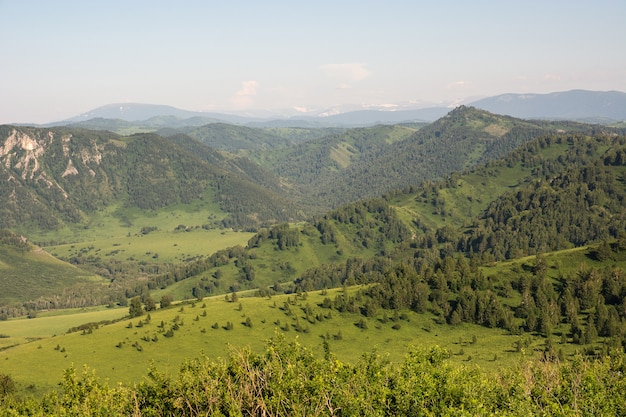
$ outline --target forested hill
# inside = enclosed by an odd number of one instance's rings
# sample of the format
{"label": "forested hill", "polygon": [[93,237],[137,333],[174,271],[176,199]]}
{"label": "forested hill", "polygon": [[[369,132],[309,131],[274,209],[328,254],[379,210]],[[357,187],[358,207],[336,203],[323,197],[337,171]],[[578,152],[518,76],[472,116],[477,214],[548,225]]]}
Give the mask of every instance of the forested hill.
{"label": "forested hill", "polygon": [[156,132],[165,136],[183,133],[212,148],[226,151],[236,154],[243,152],[259,158],[264,151],[288,147],[307,140],[319,138],[337,131],[341,131],[345,129],[335,128],[255,128],[222,123],[212,123],[197,127],[188,127],[176,129],[164,129]]}
{"label": "forested hill", "polygon": [[559,131],[576,131],[591,134],[601,129],[597,126],[567,122],[549,122],[527,121],[506,116],[495,115],[482,110],[461,106],[435,122],[418,130],[400,126],[380,126],[372,128],[352,129],[344,133],[304,143],[277,156],[272,162],[275,172],[289,181],[302,187],[311,200],[325,203],[325,208],[335,207],[341,204],[360,199],[379,196],[389,191],[420,183],[425,180],[440,178],[454,171],[459,171],[503,156],[521,144],[538,136]]}
{"label": "forested hill", "polygon": [[208,148],[201,150],[183,146],[184,139],[178,138],[179,144],[155,134],[140,134],[124,137],[109,132],[59,128],[46,129],[6,126],[0,126],[0,194],[7,197],[0,200],[0,227],[26,229],[33,227],[44,230],[57,228],[64,224],[88,224],[89,214],[96,210],[115,204],[153,210],[180,203],[185,203],[206,198],[214,198],[239,226],[296,219],[294,206],[278,193],[279,187],[275,178],[248,162],[232,156],[227,157]]}
{"label": "forested hill", "polygon": [[[380,282],[394,264],[419,264],[430,269],[446,257],[471,259],[476,265],[537,254],[547,251],[578,247],[626,237],[626,190],[624,183],[626,172],[626,138],[611,134],[587,135],[556,133],[527,142],[506,156],[462,173],[454,173],[438,181],[429,181],[387,194],[382,198],[364,200],[339,207],[305,226],[278,226],[260,233],[248,242],[248,247],[219,253],[160,279],[152,284],[156,287],[185,277],[221,275],[216,271],[233,260],[236,271],[231,277],[198,282],[198,288],[209,293],[233,280],[232,288],[254,288],[275,283],[277,273],[283,280],[294,280],[294,287],[282,287],[300,291],[337,287],[345,284]],[[301,258],[310,259],[302,266]]]}

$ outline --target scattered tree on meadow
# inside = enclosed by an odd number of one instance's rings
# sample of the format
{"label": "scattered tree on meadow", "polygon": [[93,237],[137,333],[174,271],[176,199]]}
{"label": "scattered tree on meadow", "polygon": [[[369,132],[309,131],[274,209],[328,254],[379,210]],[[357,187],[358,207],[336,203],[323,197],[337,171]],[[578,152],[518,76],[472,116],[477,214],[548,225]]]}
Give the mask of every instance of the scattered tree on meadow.
{"label": "scattered tree on meadow", "polygon": [[165,308],[171,305],[173,298],[172,296],[168,294],[165,294],[161,297],[160,302],[160,306],[161,308]]}
{"label": "scattered tree on meadow", "polygon": [[156,308],[156,304],[153,298],[149,296],[145,298],[144,303],[144,307],[145,311],[154,311]]}
{"label": "scattered tree on meadow", "polygon": [[129,310],[129,314],[131,318],[141,316],[143,313],[143,309],[141,301],[141,299],[138,295],[137,297],[133,297],[130,302]]}

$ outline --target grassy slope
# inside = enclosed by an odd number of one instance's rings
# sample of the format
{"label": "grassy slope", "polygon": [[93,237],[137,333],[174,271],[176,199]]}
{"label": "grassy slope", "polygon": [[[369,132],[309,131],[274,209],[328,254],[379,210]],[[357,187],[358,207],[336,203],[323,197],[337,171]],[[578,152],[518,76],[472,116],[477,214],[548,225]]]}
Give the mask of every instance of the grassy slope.
{"label": "grassy slope", "polygon": [[[490,203],[503,193],[524,185],[525,178],[532,176],[532,168],[523,167],[519,162],[512,166],[499,166],[488,169],[469,172],[459,177],[456,187],[439,189],[437,197],[443,200],[447,213],[445,217],[435,213],[430,196],[422,197],[411,194],[405,194],[395,197],[391,202],[401,218],[406,224],[410,224],[413,219],[420,218],[428,227],[437,228],[449,225],[456,227],[461,227],[470,219],[476,218]],[[542,152],[542,156],[546,159],[555,159],[569,148],[566,144],[552,144],[550,148]]]}
{"label": "grassy slope", "polygon": [[[238,302],[228,302],[224,296],[211,297],[199,302],[178,304],[151,312],[151,321],[146,324],[146,315],[101,327],[88,334],[75,333],[63,334],[67,329],[83,323],[120,318],[127,314],[126,308],[73,311],[69,314],[0,322],[0,371],[13,376],[21,389],[39,394],[56,387],[63,370],[73,365],[78,368],[85,365],[96,370],[97,375],[110,381],[139,382],[152,365],[165,372],[174,373],[185,358],[204,356],[224,358],[229,350],[247,347],[260,352],[265,341],[276,332],[284,332],[288,338],[297,337],[300,342],[313,348],[317,355],[323,355],[322,336],[331,336],[330,349],[342,361],[352,362],[363,354],[375,351],[393,361],[400,361],[411,346],[439,345],[450,350],[454,362],[476,365],[487,372],[516,364],[524,356],[516,351],[513,345],[521,339],[530,341],[524,351],[526,355],[542,351],[545,338],[527,333],[522,336],[512,335],[501,329],[494,329],[468,324],[454,326],[439,323],[434,315],[405,311],[406,317],[398,321],[400,329],[393,329],[393,312],[381,310],[371,319],[356,313],[341,313],[319,307],[325,297],[333,299],[343,291],[337,289],[324,292],[310,292],[306,296],[280,295],[269,298],[247,297],[241,292]],[[626,259],[598,262],[590,257],[588,248],[578,248],[547,254],[548,276],[555,280],[562,274],[575,273],[581,266],[599,268],[610,266],[626,268]],[[534,256],[483,267],[484,274],[513,280],[520,272],[533,264]],[[556,347],[566,355],[574,353],[580,346],[555,340]],[[182,324],[170,339],[162,334],[176,323]],[[312,322],[307,321],[304,309],[308,305],[312,308]],[[361,319],[365,320],[368,328],[363,330],[355,325]],[[568,324],[559,324],[554,333],[568,330]],[[355,295],[359,287],[348,288],[349,295]],[[296,332],[297,323],[309,332]],[[234,323],[232,331],[224,329],[228,322]],[[251,328],[244,325],[248,317],[252,322]],[[290,314],[285,310],[285,303],[289,304]],[[341,340],[334,339],[341,332]],[[313,319],[319,314],[322,320]]]}
{"label": "grassy slope", "polygon": [[173,229],[165,230],[158,230],[147,234],[135,233],[129,236],[123,235],[72,244],[66,244],[46,247],[52,254],[63,258],[68,258],[80,254],[104,257],[117,257],[123,259],[134,259],[140,261],[170,263],[181,262],[189,258],[210,254],[227,247],[245,244],[253,234],[244,232],[234,232],[230,230],[205,230],[201,228],[177,231]]}
{"label": "grassy slope", "polygon": [[0,304],[10,304],[16,302],[35,299],[41,296],[56,292],[74,285],[87,282],[104,283],[102,278],[61,261],[38,248],[25,252],[18,251],[10,247],[0,246]]}
{"label": "grassy slope", "polygon": [[[306,321],[302,308],[308,303],[315,313],[328,314],[329,310],[317,306],[325,296],[333,298],[338,291],[334,290],[326,295],[311,293],[304,299],[291,296],[293,316],[288,316],[282,308],[288,296],[276,296],[271,298],[242,298],[236,303],[227,303],[223,297],[215,297],[190,305],[177,305],[170,308],[151,312],[151,322],[140,327],[135,327],[145,316],[101,327],[90,334],[73,333],[61,335],[58,325],[48,327],[57,334],[1,351],[2,372],[13,376],[22,390],[28,387],[36,394],[55,389],[63,370],[73,365],[78,368],[86,365],[96,370],[97,375],[110,381],[139,382],[152,364],[164,372],[175,373],[183,359],[205,355],[211,357],[224,357],[231,347],[240,348],[247,346],[259,352],[265,341],[287,325],[291,329],[285,333],[288,338],[297,337],[301,343],[311,346],[317,354],[322,355],[322,336],[342,334],[342,340],[330,340],[330,347],[340,360],[351,362],[364,353],[376,351],[394,361],[399,361],[411,346],[426,346],[435,344],[448,348],[453,354],[454,361],[472,363],[488,369],[512,365],[520,356],[511,348],[518,337],[509,335],[502,331],[464,324],[456,327],[435,324],[433,315],[408,313],[399,330],[392,329],[393,321],[383,322],[383,311],[375,318],[367,319],[369,329],[363,330],[354,325],[363,316],[332,311],[332,317],[313,324]],[[7,343],[15,338],[24,338],[27,332],[44,336],[42,331],[53,319],[38,318],[30,320],[4,322],[0,322],[0,333],[11,337],[2,339]],[[97,313],[87,313],[71,316],[74,324],[80,318],[90,322],[96,317],[113,317],[120,314],[120,309]],[[164,337],[158,326],[163,321],[167,331],[172,325],[176,316],[183,323],[171,338]],[[294,331],[295,320],[310,328],[308,333]],[[243,324],[249,316],[252,322],[251,329]],[[223,329],[229,321],[233,323],[233,330]],[[146,342],[142,337],[153,339],[156,335],[157,341]],[[219,329],[212,329],[213,323],[218,323]],[[141,347],[141,351],[134,347],[136,343]],[[135,326],[128,329],[129,322]]]}
{"label": "grassy slope", "polygon": [[[113,206],[93,214],[88,227],[68,227],[53,231],[42,231],[28,236],[31,240],[42,244],[45,251],[39,250],[24,253],[0,246],[0,276],[4,278],[0,283],[0,304],[9,304],[33,300],[39,297],[60,293],[62,289],[70,287],[75,284],[87,282],[106,283],[101,277],[55,258],[68,259],[80,255],[86,258],[116,259],[122,262],[132,259],[153,264],[179,263],[187,259],[210,254],[227,247],[245,244],[253,234],[246,232],[237,232],[227,229],[203,229],[202,225],[221,219],[224,215],[215,204],[199,201],[186,205],[181,204],[154,211]],[[140,233],[143,227],[157,227],[155,231],[145,234]]]}
{"label": "grassy slope", "polygon": [[[23,387],[34,383],[37,390],[44,390],[55,385],[63,368],[85,364],[97,369],[99,374],[114,381],[136,380],[146,373],[150,363],[173,373],[182,358],[204,354],[211,356],[223,356],[229,345],[239,347],[248,345],[257,350],[278,328],[294,324],[296,319],[280,309],[288,296],[276,296],[271,299],[247,298],[241,300],[242,311],[237,303],[225,303],[223,295],[206,301],[206,317],[200,304],[185,306],[182,312],[179,306],[152,313],[152,322],[142,327],[127,328],[128,321],[100,328],[92,334],[74,334],[44,339],[0,352],[4,372],[14,375]],[[499,366],[509,366],[520,355],[514,352],[513,343],[520,339],[502,331],[464,324],[456,327],[436,323],[431,314],[418,315],[408,312],[409,321],[402,321],[400,330],[391,329],[392,322],[382,320],[384,312],[380,310],[376,319],[367,319],[369,330],[362,330],[354,325],[363,316],[332,311],[332,318],[309,325],[310,333],[297,333],[291,328],[290,337],[297,334],[301,341],[315,347],[319,353],[322,335],[335,335],[341,330],[344,339],[331,341],[331,348],[341,360],[349,360],[373,349],[389,354],[391,361],[401,357],[409,344],[438,344],[452,350],[456,361],[468,361],[489,369]],[[450,224],[461,226],[468,211],[480,211],[500,192],[515,186],[526,173],[518,164],[511,167],[498,167],[498,176],[488,178],[475,173],[464,177],[457,187],[443,190],[440,194],[445,198],[451,215],[444,217],[432,215],[430,219],[434,225]],[[348,251],[348,255],[356,255],[359,251],[350,252],[349,240],[340,233],[338,245],[319,246],[318,238],[302,234],[300,247],[282,252],[279,262],[274,247],[268,244],[256,251],[257,273],[255,285],[269,285],[282,277],[278,263],[288,261],[296,271],[311,266],[315,262],[335,259],[339,249]],[[546,256],[550,265],[549,276],[556,279],[560,273],[572,273],[583,264],[600,267],[614,265],[624,267],[626,263],[611,261],[599,263],[588,257],[583,249],[564,251]],[[420,214],[433,212],[430,203],[410,196],[400,196],[395,203],[408,221]],[[533,262],[531,258],[485,266],[485,273],[506,279],[515,277],[515,270]],[[300,308],[309,302],[315,312],[329,312],[316,306],[325,296],[310,293],[307,300],[298,299],[292,309],[297,314],[300,324],[308,325]],[[168,330],[177,314],[184,323],[171,340],[158,333],[157,323],[164,321]],[[527,352],[542,348],[544,338],[524,335],[533,341]],[[0,321],[0,333],[11,337],[2,339],[7,346],[15,336]],[[568,354],[579,346],[556,344]],[[248,316],[252,319],[252,329],[242,325]],[[159,337],[157,342],[145,342],[142,337]],[[235,328],[229,331],[222,328],[230,320]],[[190,285],[192,278],[176,285]],[[38,320],[25,321],[24,328]],[[143,348],[141,352],[134,346],[136,342]],[[211,329],[212,323],[218,323],[218,329]],[[123,359],[124,366],[114,365]],[[41,375],[40,369],[46,369],[45,375]],[[470,343],[475,335],[477,343]],[[140,319],[133,319],[135,326]],[[282,258],[285,253],[291,257]]]}
{"label": "grassy slope", "polygon": [[35,230],[29,231],[28,236],[31,241],[38,242],[53,242],[74,243],[107,239],[139,233],[142,227],[156,226],[161,230],[172,230],[180,224],[187,226],[199,226],[223,219],[226,215],[213,200],[212,192],[207,192],[203,200],[197,200],[189,204],[181,204],[173,205],[156,210],[143,210],[136,207],[126,207],[121,204],[113,204],[90,214],[87,225],[67,226],[57,230]]}
{"label": "grassy slope", "polygon": [[[375,351],[393,361],[400,361],[411,346],[439,345],[450,350],[454,362],[476,365],[487,372],[516,364],[523,355],[515,351],[514,344],[521,339],[529,340],[526,355],[543,350],[545,338],[527,333],[522,336],[510,335],[506,331],[467,324],[456,326],[439,324],[436,316],[405,311],[406,317],[398,321],[400,329],[393,329],[393,312],[381,310],[371,319],[356,313],[341,313],[319,307],[325,297],[333,299],[342,292],[336,289],[325,292],[311,292],[304,296],[280,295],[269,298],[247,297],[241,292],[238,302],[228,302],[224,296],[211,297],[199,302],[178,304],[166,309],[152,311],[150,323],[145,323],[146,315],[101,327],[88,334],[75,333],[63,334],[68,328],[83,323],[114,319],[126,315],[127,309],[95,309],[65,316],[43,316],[30,320],[12,320],[0,323],[0,363],[2,372],[13,376],[21,389],[40,394],[56,387],[63,370],[73,365],[79,368],[85,365],[96,370],[97,375],[110,381],[139,382],[152,365],[173,375],[183,359],[200,356],[225,357],[229,350],[247,347],[259,352],[265,343],[276,332],[284,332],[288,338],[297,337],[300,342],[311,347],[321,357],[323,336],[330,336],[331,351],[342,361],[352,362],[363,354]],[[562,274],[575,273],[581,266],[601,268],[608,266],[626,267],[626,260],[595,261],[589,257],[587,247],[547,254],[548,276],[555,280]],[[533,264],[534,256],[517,260],[498,263],[483,268],[486,275],[495,275],[502,279],[513,279],[520,270]],[[568,355],[578,350],[579,346],[555,341],[556,347]],[[322,320],[307,321],[304,308],[308,305],[312,308],[312,318],[319,314]],[[162,334],[176,323],[182,324],[170,339]],[[368,328],[364,330],[355,325],[361,319],[365,320]],[[568,325],[562,324],[555,328],[555,332],[566,331]],[[358,287],[348,288],[349,296],[357,293]],[[298,323],[309,332],[295,331]],[[234,323],[232,331],[224,329],[228,322]],[[244,325],[248,317],[253,327]],[[337,334],[342,334],[341,340],[334,339]],[[285,311],[286,302],[292,314]]]}
{"label": "grassy slope", "polygon": [[[263,288],[278,283],[290,282],[307,270],[320,265],[341,262],[350,257],[357,257],[368,258],[374,255],[375,250],[366,250],[351,243],[348,238],[349,233],[337,229],[337,244],[329,244],[325,245],[321,243],[319,232],[309,226],[303,226],[309,228],[308,232],[299,234],[299,246],[280,251],[275,244],[264,244],[250,250],[252,258],[247,261],[254,266],[255,279],[248,284],[248,288]],[[162,290],[153,291],[153,297],[158,300],[164,294],[171,294],[176,299],[186,299],[191,297],[192,290],[202,279],[209,279],[219,268],[224,276],[219,280],[221,293],[229,291],[229,286],[239,278],[240,271],[232,263],[228,265],[211,268],[200,274],[178,282]],[[290,226],[302,230],[303,224]]]}

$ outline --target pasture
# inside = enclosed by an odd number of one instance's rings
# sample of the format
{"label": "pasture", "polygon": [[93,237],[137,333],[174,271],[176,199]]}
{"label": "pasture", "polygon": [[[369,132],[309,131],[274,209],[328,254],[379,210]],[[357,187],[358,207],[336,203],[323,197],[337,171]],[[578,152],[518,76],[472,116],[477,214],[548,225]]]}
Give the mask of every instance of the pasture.
{"label": "pasture", "polygon": [[[343,313],[320,307],[324,299],[336,297],[341,290],[258,298],[240,296],[234,303],[230,296],[211,297],[201,301],[180,303],[133,318],[65,334],[69,328],[85,323],[118,318],[128,313],[127,309],[96,310],[69,315],[0,322],[0,332],[4,349],[0,353],[0,372],[13,376],[21,391],[38,395],[56,388],[64,369],[71,367],[93,369],[98,377],[112,384],[141,382],[152,366],[173,376],[185,359],[198,357],[225,358],[231,349],[249,348],[260,353],[266,341],[277,332],[284,333],[288,339],[296,338],[322,357],[324,337],[328,340],[331,351],[338,359],[351,363],[364,354],[375,352],[391,361],[400,362],[412,346],[442,346],[451,352],[453,362],[475,365],[487,370],[513,366],[522,356],[513,348],[521,336],[508,335],[505,331],[468,324],[453,326],[439,323],[435,316],[404,311],[398,317],[389,311],[380,311],[376,317],[366,318],[356,313]],[[544,339],[525,335],[527,351],[541,350]],[[359,288],[349,288],[349,293],[355,293]],[[572,346],[563,346],[570,351]]]}

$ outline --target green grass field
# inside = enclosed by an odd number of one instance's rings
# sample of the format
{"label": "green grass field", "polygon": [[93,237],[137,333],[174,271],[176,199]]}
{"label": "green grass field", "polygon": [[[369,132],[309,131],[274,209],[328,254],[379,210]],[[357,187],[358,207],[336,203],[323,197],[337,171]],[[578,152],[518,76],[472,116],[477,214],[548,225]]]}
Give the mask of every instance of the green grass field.
{"label": "green grass field", "polygon": [[[0,305],[19,303],[59,294],[64,290],[79,284],[90,283],[108,284],[109,280],[96,275],[98,269],[82,269],[67,262],[74,259],[76,264],[103,264],[110,260],[122,268],[125,262],[140,264],[177,264],[196,257],[208,255],[225,248],[240,245],[244,246],[253,234],[248,232],[236,232],[231,229],[222,229],[206,226],[224,216],[212,205],[199,201],[192,204],[175,206],[158,211],[148,211],[131,208],[110,208],[94,214],[87,228],[75,226],[28,236],[31,240],[42,245],[43,250],[38,248],[22,252],[10,247],[0,247],[0,284]],[[181,294],[181,298],[189,298],[188,294]]]}
{"label": "green grass field", "polygon": [[[277,332],[283,332],[288,338],[296,338],[322,356],[322,337],[329,337],[331,351],[342,361],[353,362],[363,354],[375,351],[393,361],[400,361],[412,346],[438,345],[450,350],[453,362],[476,365],[488,371],[515,364],[522,357],[513,347],[520,336],[508,335],[505,331],[466,324],[455,326],[437,324],[434,315],[407,312],[404,319],[394,322],[392,312],[379,311],[377,317],[366,319],[358,314],[341,313],[319,307],[325,297],[334,298],[339,289],[327,293],[315,292],[304,296],[284,295],[268,298],[242,297],[236,302],[227,302],[224,296],[209,298],[199,302],[180,304],[150,312],[150,321],[146,323],[147,315],[100,327],[90,332],[63,333],[69,328],[81,323],[115,319],[127,313],[126,309],[103,309],[69,315],[0,322],[1,345],[0,358],[0,373],[9,374],[15,379],[21,391],[39,395],[56,387],[64,369],[73,366],[80,369],[85,366],[95,370],[97,376],[114,384],[118,382],[130,383],[142,381],[151,365],[169,374],[176,373],[181,362],[186,358],[205,356],[213,358],[225,357],[230,349],[250,348],[261,352],[265,342]],[[543,339],[525,335],[530,338],[529,354],[543,346]],[[361,318],[367,322],[367,330],[355,325]],[[308,305],[312,312],[311,321],[307,321],[305,311]],[[164,335],[177,324],[172,337]],[[564,345],[564,350],[572,351],[574,346]],[[289,306],[290,314],[285,309],[285,302]],[[245,324],[249,318],[251,328]],[[226,330],[230,321],[232,329]]]}
{"label": "green grass field", "polygon": [[[265,288],[276,283],[289,283],[309,269],[320,265],[341,262],[350,257],[368,258],[374,255],[374,249],[368,250],[357,247],[346,239],[341,230],[337,231],[337,244],[329,245],[322,244],[316,229],[313,233],[306,232],[299,235],[299,245],[282,250],[278,249],[277,244],[264,244],[249,250],[250,258],[246,261],[253,266],[255,278],[249,282],[240,280],[241,269],[235,267],[234,261],[227,265],[211,268],[198,275],[176,282],[164,289],[153,291],[153,298],[158,299],[164,294],[171,294],[176,300],[192,298],[192,289],[207,280],[214,281],[212,277],[219,268],[223,278],[215,281],[220,284],[214,293],[222,293],[230,291],[229,286],[234,283],[241,289],[260,288]],[[301,223],[290,227],[300,230],[304,227]],[[240,242],[244,247],[246,242]]]}
{"label": "green grass field", "polygon": [[178,263],[194,257],[208,255],[224,248],[239,245],[244,245],[254,233],[240,232],[235,232],[228,230],[193,228],[194,229],[168,230],[158,230],[145,234],[138,233],[76,243],[45,247],[52,255],[65,259],[80,255],[87,256],[95,256],[103,258],[110,257],[125,260],[131,260],[170,263]]}
{"label": "green grass field", "polygon": [[7,347],[31,342],[35,340],[43,339],[52,337],[66,333],[70,328],[75,327],[88,322],[99,322],[107,320],[115,320],[123,317],[128,314],[128,308],[115,308],[111,309],[100,306],[88,308],[60,310],[55,310],[47,312],[39,312],[37,319],[25,319],[27,318],[13,319],[0,322],[0,334],[10,337],[0,338],[0,349],[6,349]]}
{"label": "green grass field", "polygon": [[100,277],[54,258],[44,251],[38,249],[23,252],[15,250],[9,247],[0,247],[0,304],[9,304],[26,300],[34,300],[41,296],[86,282],[104,283],[104,280]]}
{"label": "green grass field", "polygon": [[225,215],[216,203],[212,203],[212,197],[207,194],[203,200],[197,200],[190,204],[180,204],[156,210],[144,210],[133,207],[125,207],[121,205],[113,205],[90,214],[86,224],[79,226],[65,227],[57,230],[45,231],[36,230],[28,231],[28,236],[32,241],[45,243],[52,242],[56,244],[94,241],[141,233],[142,227],[156,227],[162,231],[171,231],[181,225],[191,228],[203,226],[222,219]]}

